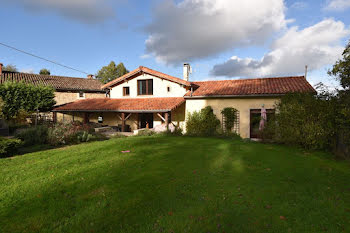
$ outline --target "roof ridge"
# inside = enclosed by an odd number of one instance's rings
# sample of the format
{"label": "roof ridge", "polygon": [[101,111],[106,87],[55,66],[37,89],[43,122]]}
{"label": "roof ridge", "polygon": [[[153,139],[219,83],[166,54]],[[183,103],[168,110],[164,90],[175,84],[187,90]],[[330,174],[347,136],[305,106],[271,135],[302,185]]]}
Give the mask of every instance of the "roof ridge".
{"label": "roof ridge", "polygon": [[252,80],[256,80],[273,79],[277,79],[294,78],[305,78],[305,76],[303,75],[299,76],[287,76],[271,77],[255,78],[251,78],[235,79],[228,79],[214,80],[198,81],[191,81],[191,83],[204,82],[216,82],[233,81],[239,81]]}
{"label": "roof ridge", "polygon": [[[112,86],[125,79],[126,79],[139,72],[143,72],[148,73],[152,75],[157,76],[160,78],[168,79],[170,81],[176,82],[184,85],[188,85],[188,86],[192,83],[188,81],[182,79],[165,73],[143,66],[139,66],[139,67],[120,77],[109,82],[102,86],[102,88],[106,88]],[[165,76],[163,77],[159,77],[160,76]]]}
{"label": "roof ridge", "polygon": [[58,77],[63,78],[80,79],[92,81],[100,81],[96,79],[91,79],[80,77],[65,76],[57,75],[45,75],[29,73],[21,72],[12,72],[4,71],[2,74],[2,75],[7,74],[19,74],[35,76],[44,77]]}

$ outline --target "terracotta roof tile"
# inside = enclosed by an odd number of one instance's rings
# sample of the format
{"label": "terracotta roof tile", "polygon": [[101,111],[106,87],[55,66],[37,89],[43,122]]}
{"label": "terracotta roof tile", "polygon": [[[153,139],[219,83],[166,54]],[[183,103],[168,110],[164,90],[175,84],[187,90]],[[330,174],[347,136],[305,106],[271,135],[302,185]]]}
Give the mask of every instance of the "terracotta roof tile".
{"label": "terracotta roof tile", "polygon": [[[230,80],[212,81],[192,82],[193,87],[194,85],[194,90],[192,94],[193,97],[208,96],[228,96],[271,95],[275,95],[286,94],[290,92],[305,92],[316,93],[315,89],[311,86],[303,76],[297,76],[295,77],[283,77],[269,78],[247,79]],[[190,92],[189,92],[184,96],[190,96]]]}
{"label": "terracotta roof tile", "polygon": [[40,84],[46,86],[50,86],[58,90],[68,90],[75,91],[79,90],[84,91],[103,92],[102,85],[100,81],[92,79],[92,80],[85,78],[79,78],[60,76],[43,75],[15,72],[8,72],[4,71],[0,77],[0,84],[1,84],[7,81],[19,82],[22,81],[26,83],[30,83],[36,85]]}
{"label": "terracotta roof tile", "polygon": [[132,78],[134,75],[142,73],[145,73],[161,78],[177,83],[187,86],[189,86],[192,84],[191,83],[185,80],[156,71],[146,67],[140,66],[140,67],[116,79],[106,84],[101,88],[104,88],[111,87],[128,79],[128,78]]}
{"label": "terracotta roof tile", "polygon": [[54,111],[60,112],[61,111],[113,111],[117,112],[144,111],[154,111],[152,112],[161,111],[169,111],[174,109],[181,105],[186,100],[182,97],[169,97],[165,98],[130,98],[114,99],[110,98],[88,99],[80,100],[63,105],[55,108]]}

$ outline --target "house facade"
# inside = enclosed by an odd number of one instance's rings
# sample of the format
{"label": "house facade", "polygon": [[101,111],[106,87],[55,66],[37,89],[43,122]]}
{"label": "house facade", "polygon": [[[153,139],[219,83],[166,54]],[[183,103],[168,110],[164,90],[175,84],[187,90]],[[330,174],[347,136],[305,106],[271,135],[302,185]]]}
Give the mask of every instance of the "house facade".
{"label": "house facade", "polygon": [[222,121],[221,111],[227,107],[237,108],[237,121],[233,129],[244,138],[256,137],[257,123],[255,119],[259,118],[260,110],[263,106],[272,115],[275,107],[281,96],[291,92],[316,92],[303,76],[249,79],[192,82],[188,81],[189,77],[189,66],[185,63],[184,70],[184,78],[182,79],[172,76],[141,66],[125,75],[106,84],[101,88],[109,90],[110,96],[103,99],[87,99],[74,101],[55,108],[54,112],[71,115],[76,120],[87,122],[98,122],[105,125],[118,127],[122,131],[131,131],[142,128],[154,128],[160,125],[167,125],[172,124],[185,130],[185,125],[188,114],[208,106],[212,107],[216,116]]}

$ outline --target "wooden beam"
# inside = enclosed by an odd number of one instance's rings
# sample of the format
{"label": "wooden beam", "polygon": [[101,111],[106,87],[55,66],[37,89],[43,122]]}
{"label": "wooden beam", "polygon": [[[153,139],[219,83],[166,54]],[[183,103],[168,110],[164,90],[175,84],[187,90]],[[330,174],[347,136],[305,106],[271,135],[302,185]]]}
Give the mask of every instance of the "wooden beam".
{"label": "wooden beam", "polygon": [[122,123],[122,130],[120,131],[125,132],[125,113],[123,113],[125,112],[121,113]]}
{"label": "wooden beam", "polygon": [[159,113],[156,114],[165,122],[165,118]]}
{"label": "wooden beam", "polygon": [[125,122],[131,115],[131,113],[129,113],[129,115],[125,118]]}
{"label": "wooden beam", "polygon": [[122,119],[122,118],[118,113],[117,116],[118,116],[121,121]]}

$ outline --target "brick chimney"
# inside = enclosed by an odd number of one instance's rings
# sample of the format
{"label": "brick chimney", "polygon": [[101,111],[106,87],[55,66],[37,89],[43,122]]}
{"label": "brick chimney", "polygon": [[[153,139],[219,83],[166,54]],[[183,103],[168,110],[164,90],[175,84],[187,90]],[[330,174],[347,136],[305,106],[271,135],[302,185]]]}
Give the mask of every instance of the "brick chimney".
{"label": "brick chimney", "polygon": [[0,76],[2,73],[3,64],[1,63],[0,63]]}
{"label": "brick chimney", "polygon": [[87,74],[87,79],[88,79],[92,80],[94,76],[95,75],[90,74],[88,76]]}

